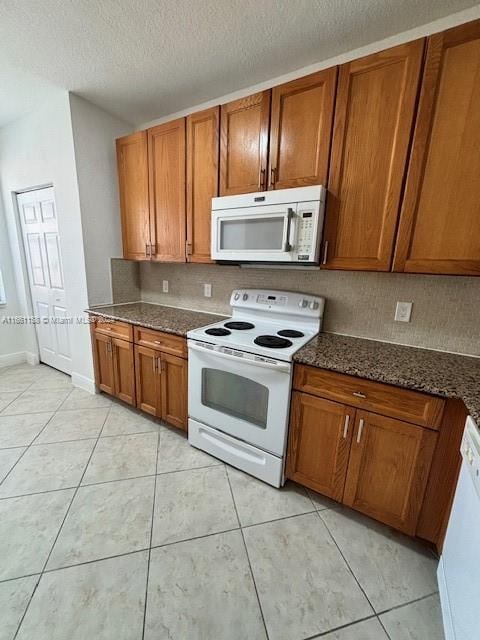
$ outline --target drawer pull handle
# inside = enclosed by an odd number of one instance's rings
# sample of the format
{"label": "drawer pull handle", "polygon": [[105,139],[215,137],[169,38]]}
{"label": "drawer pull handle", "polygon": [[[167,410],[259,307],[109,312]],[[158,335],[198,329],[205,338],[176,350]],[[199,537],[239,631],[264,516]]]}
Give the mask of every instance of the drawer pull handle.
{"label": "drawer pull handle", "polygon": [[162,344],[162,342],[158,340],[154,340],[154,343],[157,344]]}
{"label": "drawer pull handle", "polygon": [[364,419],[360,419],[359,424],[358,432],[357,437],[357,444],[359,444],[361,439],[362,434],[364,425]]}
{"label": "drawer pull handle", "polygon": [[356,398],[366,399],[367,397],[367,395],[361,392],[355,391],[357,392],[353,392],[353,396],[358,397]]}
{"label": "drawer pull handle", "polygon": [[348,434],[348,430],[349,424],[350,416],[348,413],[345,417],[344,428],[343,434],[343,438],[346,439]]}

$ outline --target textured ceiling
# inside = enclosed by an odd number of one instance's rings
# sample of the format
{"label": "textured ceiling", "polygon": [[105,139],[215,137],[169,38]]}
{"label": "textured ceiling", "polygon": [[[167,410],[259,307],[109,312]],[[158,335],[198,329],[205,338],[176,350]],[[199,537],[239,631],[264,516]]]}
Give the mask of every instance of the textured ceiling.
{"label": "textured ceiling", "polygon": [[0,4],[0,126],[35,106],[54,87],[71,90],[131,123],[138,124],[320,61],[477,4],[469,0],[71,0],[3,0]]}

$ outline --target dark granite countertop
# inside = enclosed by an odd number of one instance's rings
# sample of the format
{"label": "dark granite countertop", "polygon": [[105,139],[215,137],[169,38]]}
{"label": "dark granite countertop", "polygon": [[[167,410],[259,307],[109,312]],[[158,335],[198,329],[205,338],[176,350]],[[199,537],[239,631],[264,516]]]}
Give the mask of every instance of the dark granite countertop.
{"label": "dark granite countertop", "polygon": [[323,333],[312,340],[295,354],[293,361],[338,372],[449,398],[458,398],[463,400],[469,412],[480,427],[480,358],[466,356],[352,337]]}
{"label": "dark granite countertop", "polygon": [[87,310],[88,313],[153,329],[186,337],[187,332],[193,329],[226,319],[226,317],[212,314],[156,304],[143,302],[116,304],[94,307]]}

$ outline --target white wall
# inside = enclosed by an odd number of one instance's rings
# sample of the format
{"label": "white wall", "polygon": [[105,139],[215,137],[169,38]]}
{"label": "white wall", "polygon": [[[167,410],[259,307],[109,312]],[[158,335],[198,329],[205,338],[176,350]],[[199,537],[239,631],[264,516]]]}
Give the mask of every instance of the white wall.
{"label": "white wall", "polygon": [[[85,101],[64,91],[54,91],[49,102],[34,113],[0,130],[0,196],[3,201],[5,218],[0,223],[6,223],[12,258],[10,268],[6,260],[7,287],[11,290],[13,273],[17,295],[17,312],[26,315],[31,314],[28,283],[25,270],[16,210],[12,194],[16,191],[53,184],[57,203],[59,234],[64,269],[67,311],[74,321],[71,326],[72,382],[93,390],[93,367],[88,324],[77,324],[77,318],[86,319],[84,311],[91,304],[109,300],[111,296],[109,260],[111,255],[120,255],[120,220],[117,197],[114,143],[115,137],[129,131],[131,127]],[[30,352],[37,352],[35,332],[31,326],[21,330],[9,327],[8,332],[15,335],[15,348]],[[8,335],[2,342],[0,354],[9,352],[11,342]]]}
{"label": "white wall", "polygon": [[98,107],[74,94],[70,94],[70,105],[77,176],[80,200],[87,283],[88,302],[89,306],[112,302],[110,257],[122,257],[122,251],[115,144],[115,139],[130,132],[133,126],[113,116]]}

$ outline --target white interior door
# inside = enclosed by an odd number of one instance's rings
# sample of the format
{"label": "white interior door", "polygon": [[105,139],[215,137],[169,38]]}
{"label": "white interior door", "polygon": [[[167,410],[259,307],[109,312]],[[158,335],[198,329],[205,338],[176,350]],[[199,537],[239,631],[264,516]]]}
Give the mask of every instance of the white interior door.
{"label": "white interior door", "polygon": [[71,373],[70,330],[66,308],[63,269],[58,235],[57,214],[53,187],[18,194],[17,199],[21,223],[34,315],[39,321],[36,327],[41,361],[69,374]]}

